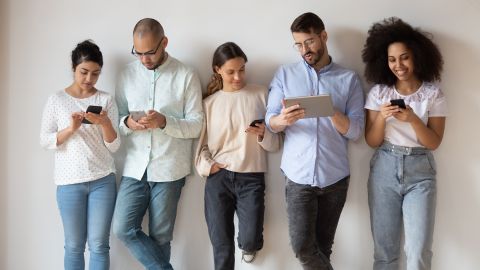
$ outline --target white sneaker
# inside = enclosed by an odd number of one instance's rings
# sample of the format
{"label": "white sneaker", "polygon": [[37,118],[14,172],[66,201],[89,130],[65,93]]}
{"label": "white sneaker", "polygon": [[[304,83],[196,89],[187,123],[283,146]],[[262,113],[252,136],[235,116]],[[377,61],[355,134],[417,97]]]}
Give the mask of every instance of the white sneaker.
{"label": "white sneaker", "polygon": [[242,260],[246,263],[251,263],[255,260],[257,251],[248,252],[246,251],[242,251]]}

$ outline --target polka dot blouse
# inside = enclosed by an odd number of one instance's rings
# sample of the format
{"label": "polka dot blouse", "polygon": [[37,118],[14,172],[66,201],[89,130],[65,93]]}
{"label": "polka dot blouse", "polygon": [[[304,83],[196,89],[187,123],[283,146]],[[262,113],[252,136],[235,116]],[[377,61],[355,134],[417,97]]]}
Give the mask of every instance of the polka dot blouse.
{"label": "polka dot blouse", "polygon": [[[112,154],[120,147],[120,137],[117,130],[118,124],[118,110],[115,101],[111,95],[102,91],[98,91],[93,95],[87,98],[80,99],[71,96],[63,90],[50,96],[44,109],[41,126],[40,139],[40,143],[43,148],[55,150],[55,161],[54,180],[57,185],[63,185],[79,183],[91,181],[101,178],[115,171],[114,160]],[[57,146],[57,132],[61,131],[69,126],[71,122],[71,114],[75,112],[85,112],[89,105],[94,105],[101,106],[107,113],[117,134],[117,138],[112,142],[108,143],[104,141],[101,126],[92,124],[81,124],[80,128],[64,143]]]}

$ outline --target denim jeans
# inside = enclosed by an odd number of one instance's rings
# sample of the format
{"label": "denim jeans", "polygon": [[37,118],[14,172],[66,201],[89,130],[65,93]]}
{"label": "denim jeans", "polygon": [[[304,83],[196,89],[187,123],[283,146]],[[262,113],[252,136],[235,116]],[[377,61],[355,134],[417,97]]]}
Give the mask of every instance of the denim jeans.
{"label": "denim jeans", "polygon": [[403,222],[405,237],[405,251],[407,259],[407,270],[431,269],[432,248],[436,199],[435,163],[432,153],[424,148],[413,148],[398,146],[386,142],[377,149],[371,160],[371,166],[368,187],[371,226],[374,243],[374,270],[397,270],[399,266],[400,247]]}
{"label": "denim jeans", "polygon": [[210,239],[213,247],[215,270],[230,270],[234,269],[234,254],[235,250],[234,241],[234,213],[237,212],[239,229],[237,241],[239,248],[248,252],[260,250],[263,246],[263,237],[265,182],[264,177],[264,173],[237,173],[222,169],[218,172],[208,177],[207,178],[205,188],[205,215]]}
{"label": "denim jeans", "polygon": [[349,182],[349,175],[334,184],[324,188],[315,187],[299,184],[287,179],[286,188],[286,196],[289,227],[289,231],[292,248],[297,257],[305,270],[316,270],[333,269],[329,259],[332,252],[332,248],[335,234],[339,219],[346,199]]}
{"label": "denim jeans", "polygon": [[116,188],[115,176],[113,173],[97,180],[83,183],[57,186],[57,202],[64,228],[65,245],[64,266],[65,270],[81,270],[85,269],[84,253],[87,240],[90,254],[89,267],[90,270],[102,270],[109,269],[109,243],[110,227],[115,204]]}
{"label": "denim jeans", "polygon": [[[170,182],[148,182],[146,172],[141,180],[123,176],[119,189],[113,220],[113,232],[126,246],[134,257],[148,270],[160,270],[173,269],[170,263],[170,242],[173,238],[173,231],[176,217],[177,207],[180,197],[182,189],[185,183],[185,178]],[[149,212],[149,235],[142,231],[142,220],[148,208]]]}

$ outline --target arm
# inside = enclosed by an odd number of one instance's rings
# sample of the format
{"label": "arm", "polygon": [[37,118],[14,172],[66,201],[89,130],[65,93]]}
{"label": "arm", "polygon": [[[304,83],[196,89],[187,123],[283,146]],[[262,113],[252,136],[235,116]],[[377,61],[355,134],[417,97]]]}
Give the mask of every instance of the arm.
{"label": "arm", "polygon": [[199,136],[202,129],[203,114],[201,102],[202,96],[200,82],[196,74],[191,73],[186,82],[184,109],[184,118],[176,118],[171,116],[165,115],[165,124],[163,130],[167,135],[177,138],[196,138]]}
{"label": "arm", "polygon": [[292,125],[297,121],[305,117],[305,109],[299,109],[299,105],[294,105],[287,108],[285,106],[285,100],[281,99],[282,108],[280,114],[271,116],[269,123],[272,131],[276,133],[280,132],[285,130],[285,128]]}
{"label": "arm", "polygon": [[56,134],[56,146],[59,146],[66,142],[74,133],[78,130],[82,123],[81,123],[84,117],[82,112],[76,112],[71,115],[71,122],[70,126],[60,131]]}
{"label": "arm", "polygon": [[280,149],[281,142],[280,137],[281,137],[279,133],[274,133],[267,129],[264,123],[260,123],[262,124],[256,124],[255,123],[256,127],[253,127],[249,126],[246,130],[246,132],[250,133],[257,136],[257,143],[266,151],[272,152],[276,151]]}
{"label": "arm", "polygon": [[226,167],[226,165],[217,163],[212,159],[211,153],[208,147],[208,143],[207,126],[206,120],[205,118],[202,128],[196,151],[195,158],[195,166],[198,173],[201,177],[206,177],[217,172],[222,168]]}
{"label": "arm", "polygon": [[428,121],[426,126],[419,117],[418,117],[408,105],[407,109],[397,109],[400,110],[392,115],[396,118],[401,121],[408,122],[413,128],[420,143],[428,149],[435,150],[440,144],[443,138],[444,131],[445,125],[445,117],[429,117]]}
{"label": "arm", "polygon": [[[109,98],[107,102],[106,108],[98,115],[87,113],[86,118],[93,123],[97,123],[101,125],[102,131],[102,135],[105,145],[110,152],[114,153],[119,149],[121,142],[120,138],[118,134],[118,110],[115,102],[113,98]],[[89,117],[94,117],[94,119],[89,119]]]}
{"label": "arm", "polygon": [[55,104],[54,95],[48,99],[43,112],[41,125],[40,136],[40,144],[43,148],[50,149],[56,149],[60,145],[66,142],[76,131],[80,127],[83,117],[82,113],[78,112],[71,115],[71,125],[66,128],[62,130],[58,131],[58,124],[57,126],[58,117],[57,113],[55,109]]}
{"label": "arm", "polygon": [[280,69],[275,75],[270,85],[268,97],[267,110],[265,120],[266,125],[270,131],[276,133],[284,131],[286,127],[292,125],[298,120],[304,117],[305,113],[304,110],[298,110],[300,105],[296,105],[286,108],[285,107],[283,84],[279,77],[282,76],[282,69]]}
{"label": "arm", "polygon": [[361,135],[364,128],[365,123],[364,104],[364,98],[363,89],[361,85],[360,81],[357,75],[355,75],[350,86],[349,92],[344,115],[342,112],[336,111],[334,115],[331,118],[333,124],[337,131],[345,137],[351,140],[357,140]]}
{"label": "arm", "polygon": [[367,108],[366,113],[367,117],[366,118],[365,139],[368,145],[373,148],[380,146],[384,141],[386,121],[382,114],[378,111],[368,110]]}
{"label": "arm", "polygon": [[125,84],[123,74],[120,74],[119,79],[116,86],[115,99],[116,97],[116,103],[118,107],[118,113],[119,123],[118,125],[120,134],[125,136],[130,135],[133,131],[126,122],[131,120],[132,121],[129,116],[129,111],[128,102],[126,98],[125,89]]}

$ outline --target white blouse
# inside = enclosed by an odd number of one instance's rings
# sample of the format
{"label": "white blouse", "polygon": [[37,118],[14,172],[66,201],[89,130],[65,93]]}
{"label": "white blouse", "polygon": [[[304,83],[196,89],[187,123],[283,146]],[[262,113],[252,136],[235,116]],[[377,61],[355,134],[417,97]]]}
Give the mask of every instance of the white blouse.
{"label": "white blouse", "polygon": [[[406,105],[410,106],[418,117],[422,120],[424,124],[428,124],[428,117],[446,117],[448,112],[446,98],[442,91],[437,86],[432,83],[428,83],[424,82],[416,92],[409,95],[402,95],[396,90],[394,86],[390,87],[385,85],[375,85],[370,91],[367,97],[365,108],[369,110],[380,111],[381,104],[390,103],[390,99],[404,99]],[[415,132],[409,123],[403,122],[393,117],[389,117],[386,122],[385,135],[385,140],[393,144],[408,147],[424,147],[418,140]]]}
{"label": "white blouse", "polygon": [[[57,185],[65,185],[86,182],[96,180],[115,172],[114,160],[111,153],[115,152],[120,146],[120,137],[117,130],[118,122],[118,110],[115,101],[111,95],[102,91],[98,91],[90,97],[81,99],[73,97],[65,92],[65,90],[61,90],[49,97],[43,113],[41,126],[40,139],[40,143],[43,148],[55,150],[55,161],[54,180]],[[107,113],[117,134],[117,138],[112,142],[108,143],[103,140],[103,134],[100,126],[92,124],[81,124],[80,128],[64,143],[57,146],[57,133],[71,125],[71,114],[75,112],[85,112],[89,105],[94,105],[101,106]]]}

